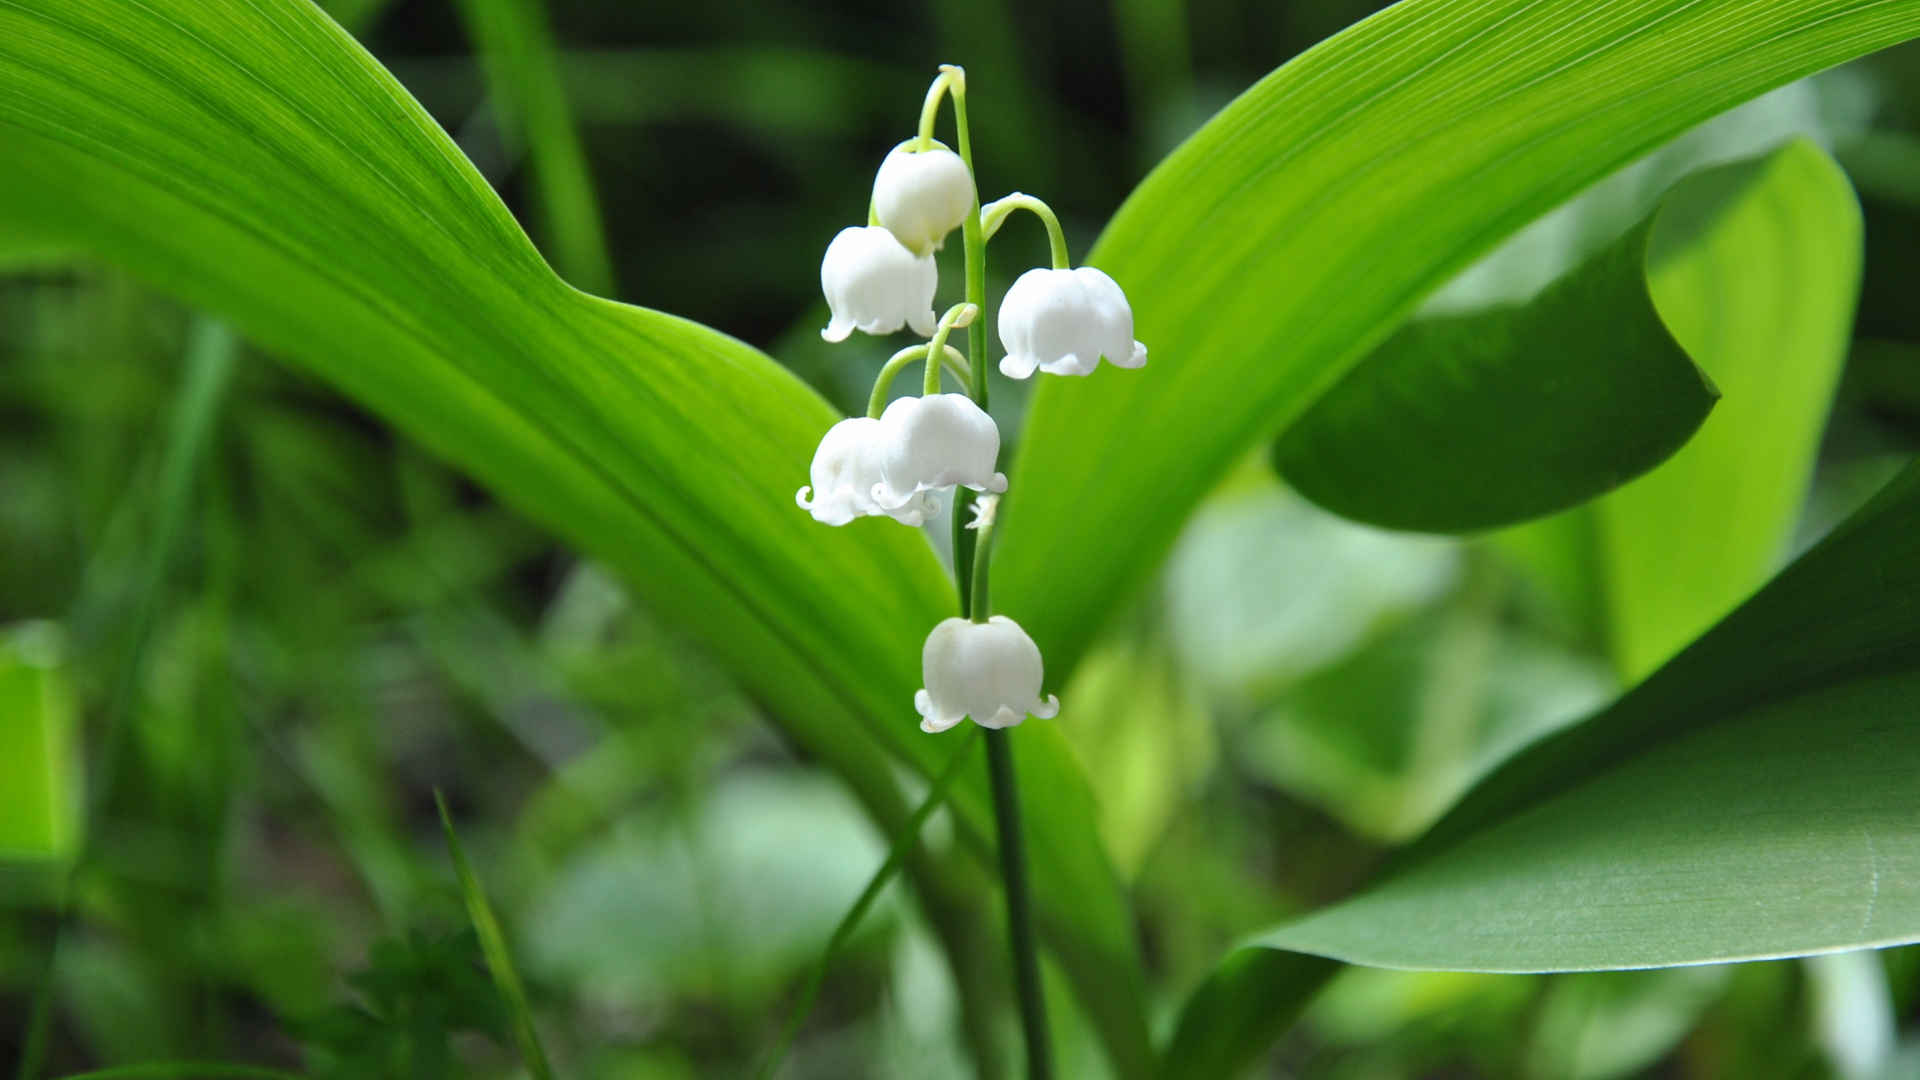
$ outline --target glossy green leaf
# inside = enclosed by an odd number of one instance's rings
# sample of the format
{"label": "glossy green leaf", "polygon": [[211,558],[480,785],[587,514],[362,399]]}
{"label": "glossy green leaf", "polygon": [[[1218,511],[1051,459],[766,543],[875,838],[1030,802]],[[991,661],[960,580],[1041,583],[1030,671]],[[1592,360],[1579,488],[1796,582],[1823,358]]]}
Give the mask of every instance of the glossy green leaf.
{"label": "glossy green leaf", "polygon": [[1257,943],[1383,966],[1446,970],[1531,971],[1650,967],[1805,954],[1920,941],[1920,789],[1910,782],[1920,731],[1911,721],[1920,699],[1920,465],[1913,465],[1858,515],[1703,638],[1611,708],[1520,753],[1479,786],[1402,859],[1399,870],[1355,897],[1262,935]]}
{"label": "glossy green leaf", "polygon": [[[801,744],[840,774],[889,833],[908,813],[891,762],[932,773],[946,748],[917,732],[911,707],[924,631],[953,610],[952,587],[923,536],[881,520],[824,528],[792,505],[816,443],[837,415],[776,363],[730,337],[671,316],[601,300],[568,287],[545,264],[495,195],[418,105],[333,22],[300,0],[24,0],[0,4],[0,246],[70,246],[117,262],[190,302],[225,313],[252,340],[313,370],[630,580],[640,598],[704,644]],[[1124,1073],[1136,1076],[1149,1058],[1136,947],[1126,906],[1099,844],[1088,783],[1055,731],[1022,732],[1022,767],[1041,921]],[[993,834],[984,773],[964,777],[951,798],[963,838],[985,856]],[[921,859],[909,865],[933,909],[967,911],[979,900],[949,893],[936,865]]]}
{"label": "glossy green leaf", "polygon": [[[1399,969],[1516,972],[1657,967],[1820,953],[1920,940],[1920,794],[1910,767],[1920,750],[1920,617],[1920,464],[1914,464],[1855,516],[1707,635],[1613,706],[1518,753],[1479,785],[1375,885],[1346,900],[1258,935],[1202,985],[1213,1010],[1187,1005],[1174,1045],[1213,1042],[1214,1069],[1171,1070],[1173,1075],[1224,1076],[1277,1035],[1316,971],[1302,954]],[[1282,1019],[1262,1018],[1256,990],[1276,979],[1282,987],[1272,1007]]]}
{"label": "glossy green leaf", "polygon": [[1719,396],[1663,323],[1649,291],[1647,257],[1653,237],[1671,228],[1667,214],[1659,212],[1555,281],[1527,303],[1422,319],[1404,326],[1315,402],[1274,445],[1274,464],[1295,490],[1344,517],[1384,527],[1429,532],[1468,532],[1505,525],[1567,508],[1617,486],[1668,458],[1698,428]]}
{"label": "glossy green leaf", "polygon": [[1625,677],[1637,679],[1656,667],[1758,588],[1782,562],[1801,512],[1834,389],[1847,356],[1861,276],[1862,234],[1859,205],[1843,171],[1813,144],[1799,140],[1758,161],[1715,169],[1676,191],[1668,212],[1701,221],[1695,236],[1678,228],[1654,237],[1652,293],[1676,336],[1722,390],[1724,399],[1693,441],[1662,466],[1604,499],[1594,509],[1611,652]]}
{"label": "glossy green leaf", "polygon": [[[1041,644],[1053,671],[1076,659],[1109,613],[1158,563],[1192,506],[1248,448],[1279,432],[1390,332],[1421,298],[1498,240],[1595,179],[1691,125],[1782,82],[1920,33],[1920,4],[1911,0],[1748,3],[1741,0],[1408,0],[1324,42],[1258,83],[1162,163],[1119,211],[1090,258],[1126,287],[1151,362],[1142,372],[1104,371],[1089,379],[1046,379],[1036,393],[1002,527],[995,593]],[[1052,513],[1061,492],[1074,492],[1072,513]]]}

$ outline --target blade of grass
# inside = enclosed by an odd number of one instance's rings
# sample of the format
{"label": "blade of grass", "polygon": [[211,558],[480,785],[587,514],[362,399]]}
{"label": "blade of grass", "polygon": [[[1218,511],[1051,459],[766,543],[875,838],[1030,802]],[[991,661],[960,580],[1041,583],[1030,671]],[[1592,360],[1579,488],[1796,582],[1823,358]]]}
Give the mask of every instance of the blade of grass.
{"label": "blade of grass", "polygon": [[499,923],[457,837],[449,812],[441,792],[435,788],[434,799],[470,918],[478,937],[492,977],[510,1012],[516,1042],[524,1062],[535,1080],[552,1080],[552,1071],[539,1039],[524,986],[514,965]]}
{"label": "blade of grass", "polygon": [[592,175],[562,80],[556,47],[540,0],[461,0],[460,9],[478,49],[505,137],[525,144],[532,160],[544,229],[560,274],[582,290],[607,297],[615,293],[615,277]]}

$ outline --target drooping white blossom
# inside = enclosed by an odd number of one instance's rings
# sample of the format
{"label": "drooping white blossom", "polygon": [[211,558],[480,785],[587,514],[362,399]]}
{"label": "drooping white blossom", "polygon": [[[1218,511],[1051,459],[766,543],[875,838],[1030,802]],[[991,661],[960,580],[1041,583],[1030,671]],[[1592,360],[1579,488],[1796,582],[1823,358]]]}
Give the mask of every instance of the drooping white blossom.
{"label": "drooping white blossom", "polygon": [[971,175],[962,159],[951,150],[939,146],[918,152],[897,148],[888,154],[876,174],[871,201],[880,224],[892,232],[902,245],[918,256],[940,249],[947,234],[961,224],[972,207],[975,193]]}
{"label": "drooping white blossom", "polygon": [[931,253],[917,256],[906,248],[883,226],[844,228],[828,246],[821,268],[821,283],[831,314],[829,325],[821,331],[823,338],[834,343],[846,339],[855,328],[874,335],[889,334],[909,325],[919,335],[930,336],[937,325],[931,302],[937,287],[937,269]]}
{"label": "drooping white blossom", "polygon": [[874,499],[874,491],[882,482],[881,463],[885,451],[886,429],[880,420],[862,417],[842,420],[831,427],[820,442],[810,466],[811,484],[796,491],[796,502],[801,508],[809,510],[817,521],[834,526],[846,525],[857,517],[887,515],[906,525],[918,526],[935,513],[938,506],[931,493],[916,493],[884,508]]}
{"label": "drooping white blossom", "polygon": [[1006,490],[1006,476],[994,470],[1001,440],[994,420],[966,395],[949,393],[897,399],[888,405],[880,419],[879,459],[880,481],[873,489],[874,502],[889,511],[935,490],[956,485],[994,494]]}
{"label": "drooping white blossom", "polygon": [[1069,269],[1034,268],[1022,274],[1008,291],[999,312],[999,335],[1008,353],[999,363],[1002,374],[1023,380],[1037,371],[1058,375],[1085,375],[1094,371],[1102,357],[1119,368],[1139,368],[1146,363],[1147,348],[1133,338],[1133,315],[1123,292],[1110,276],[1092,266]]}
{"label": "drooping white blossom", "polygon": [[1036,644],[1018,624],[1004,615],[995,615],[983,624],[956,617],[944,620],[931,631],[923,648],[923,678],[926,685],[916,693],[915,708],[922,717],[921,730],[931,733],[942,732],[968,717],[984,727],[1003,728],[1018,725],[1030,715],[1045,720],[1058,714],[1059,702],[1057,696],[1040,697],[1043,675],[1042,657]]}

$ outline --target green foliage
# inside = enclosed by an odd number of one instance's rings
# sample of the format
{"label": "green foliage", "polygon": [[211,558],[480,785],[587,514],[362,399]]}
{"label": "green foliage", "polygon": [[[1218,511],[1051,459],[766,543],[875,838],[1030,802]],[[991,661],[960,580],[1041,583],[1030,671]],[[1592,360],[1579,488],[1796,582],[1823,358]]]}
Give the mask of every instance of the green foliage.
{"label": "green foliage", "polygon": [[[1398,869],[1352,898],[1261,934],[1252,947],[1291,950],[1375,965],[1430,970],[1555,971],[1693,964],[1888,945],[1920,939],[1920,853],[1904,825],[1919,809],[1905,762],[1920,750],[1903,710],[1920,688],[1920,629],[1909,616],[1920,587],[1920,466],[1913,466],[1868,506],[1723,623],[1610,709],[1522,751],[1489,777],[1398,861]],[[1268,981],[1293,990],[1308,982],[1312,970],[1292,961],[1241,957],[1210,979],[1199,996],[1238,1001]],[[1189,1007],[1176,1046],[1204,1038],[1232,1041],[1197,1004]],[[1274,1010],[1289,1012],[1284,992]]]}
{"label": "green foliage", "polygon": [[[437,19],[369,0],[321,5],[390,61],[398,81],[306,0],[12,0],[0,16],[0,617],[68,641],[56,666],[0,643],[0,843],[38,854],[0,869],[0,1014],[31,1013],[24,1074],[144,1059],[97,1075],[481,1075],[545,1071],[500,924],[511,925],[563,1076],[722,1076],[764,1059],[792,1002],[822,995],[787,1059],[794,1075],[1007,1075],[1010,996],[985,773],[912,729],[920,634],[953,607],[935,547],[885,522],[824,530],[787,504],[820,435],[861,373],[860,345],[821,366],[812,275],[822,240],[858,217],[867,166],[912,117],[922,52],[968,64],[987,194],[1004,176],[1048,195],[1080,238],[1146,164],[1281,52],[1368,13],[1358,0],[1269,6],[1130,0],[1114,13],[1122,71],[1053,40],[1045,12],[947,1],[905,20],[747,4],[687,8],[470,0]],[[1015,460],[997,594],[1040,640],[1066,713],[1015,733],[1058,1060],[1067,1074],[1225,1076],[1272,1048],[1274,1071],[1325,1076],[1816,1074],[1896,1061],[1894,1020],[1875,1034],[1835,1018],[1911,1014],[1919,954],[1622,974],[1486,975],[1348,969],[1335,960],[1496,971],[1706,963],[1916,940],[1920,914],[1911,831],[1920,475],[1913,472],[1711,632],[1706,628],[1903,464],[1915,441],[1911,139],[1860,125],[1908,123],[1920,96],[1890,60],[1850,106],[1844,79],[1797,84],[1617,175],[1543,222],[1569,250],[1443,282],[1586,183],[1747,96],[1920,30],[1914,1],[1408,0],[1276,70],[1176,150],[1126,203],[1092,256],[1126,286],[1154,361],[1145,371],[993,388]],[[1374,521],[1470,529],[1579,499],[1665,451],[1704,401],[1675,341],[1727,395],[1679,454],[1614,494],[1486,542],[1379,534],[1277,488],[1258,448],[1304,434],[1389,356],[1389,391],[1430,410],[1424,427],[1357,410],[1296,486]],[[1639,217],[1688,168],[1766,149],[1767,156],[1683,182],[1656,219],[1530,305],[1464,316],[1458,299],[1506,273],[1531,294]],[[1538,406],[1557,359],[1617,349],[1627,329],[1649,344],[1644,379],[1601,365],[1584,397],[1626,402],[1627,421]],[[21,875],[80,850],[71,913],[57,925]],[[788,369],[719,330],[602,299],[616,272],[633,294],[777,348]],[[85,724],[95,778],[84,846],[66,754]],[[479,934],[433,935],[449,923],[443,836]],[[462,810],[474,864],[425,794],[443,787]],[[1442,324],[1477,340],[1445,353],[1410,346]],[[105,265],[227,319],[183,315]],[[1598,700],[1685,650],[1610,707],[1575,723]],[[552,250],[556,276],[507,212],[511,203]],[[1544,470],[1553,434],[1590,458]],[[1536,344],[1481,353],[1490,331]],[[913,902],[882,895],[897,867]]]}
{"label": "green foliage", "polygon": [[1698,428],[1719,395],[1668,331],[1649,292],[1648,248],[1668,220],[1660,212],[1552,283],[1529,302],[1473,314],[1440,316],[1412,322],[1397,332],[1324,394],[1286,432],[1274,448],[1274,464],[1291,487],[1341,516],[1390,528],[1435,532],[1470,532],[1520,521],[1579,504],[1638,475],[1668,457]]}
{"label": "green foliage", "polygon": [[1784,558],[1803,504],[1832,396],[1846,355],[1860,278],[1861,230],[1859,206],[1845,176],[1827,155],[1799,141],[1761,160],[1708,172],[1677,194],[1671,211],[1697,219],[1699,226],[1656,237],[1650,286],[1673,332],[1721,389],[1725,399],[1695,439],[1668,463],[1593,507],[1603,560],[1598,569],[1607,600],[1606,624],[1616,662],[1630,680],[1642,677],[1693,639],[1766,581]]}
{"label": "green foliage", "polygon": [[[1032,633],[1055,668],[1080,656],[1096,631],[1164,553],[1194,505],[1248,448],[1282,430],[1389,333],[1418,300],[1504,235],[1657,142],[1774,85],[1920,32],[1920,6],[1841,3],[1815,8],[1637,0],[1610,5],[1601,19],[1583,1],[1540,4],[1445,0],[1396,6],[1330,39],[1254,86],[1157,167],[1116,214],[1089,260],[1129,285],[1138,335],[1161,365],[1152,378],[1052,380],[1037,391],[1016,467],[1022,481],[1005,508],[996,586],[1006,610]],[[1037,492],[1079,492],[1072,514],[1049,513]],[[1146,430],[1176,431],[1171,442],[1136,438]],[[1075,574],[1055,571],[1071,558]]]}
{"label": "green foliage", "polygon": [[78,716],[62,660],[61,638],[55,626],[29,623],[0,633],[0,761],[6,761],[6,784],[0,788],[0,860],[64,860],[74,853],[79,836]]}
{"label": "green foliage", "polygon": [[[0,11],[0,52],[19,74],[0,85],[1,238],[31,246],[54,236],[122,262],[190,300],[225,311],[256,341],[311,367],[501,493],[504,499],[618,567],[655,609],[670,610],[773,710],[797,741],[833,764],[889,829],[906,813],[883,754],[930,772],[941,748],[913,735],[909,709],[918,678],[918,635],[951,607],[939,565],[924,539],[880,521],[824,530],[790,505],[816,441],[836,417],[824,403],[765,356],[709,328],[576,292],[549,270],[482,179],[402,88],[336,27],[302,4],[172,3],[130,11],[108,0]],[[1125,1069],[1143,1068],[1147,1049],[1138,961],[1116,881],[1100,850],[1084,778],[1058,738],[1033,737],[1024,756],[1041,920]],[[985,775],[964,778],[952,800],[977,851],[989,834]],[[50,56],[103,73],[80,88],[47,69]]]}
{"label": "green foliage", "polygon": [[432,1080],[463,1075],[451,1041],[456,1032],[477,1031],[502,1042],[509,1040],[510,1015],[481,965],[482,945],[474,930],[465,930],[446,936],[411,934],[404,939],[375,942],[366,969],[347,978],[358,1000],[332,1009],[305,1024],[309,1067],[316,1078],[409,1076]]}
{"label": "green foliage", "polygon": [[550,1080],[553,1074],[540,1040],[525,986],[519,974],[503,931],[483,888],[472,869],[455,831],[444,797],[436,789],[434,800],[453,862],[461,893],[489,972],[510,1019],[513,1036],[525,1065],[536,1080]]}

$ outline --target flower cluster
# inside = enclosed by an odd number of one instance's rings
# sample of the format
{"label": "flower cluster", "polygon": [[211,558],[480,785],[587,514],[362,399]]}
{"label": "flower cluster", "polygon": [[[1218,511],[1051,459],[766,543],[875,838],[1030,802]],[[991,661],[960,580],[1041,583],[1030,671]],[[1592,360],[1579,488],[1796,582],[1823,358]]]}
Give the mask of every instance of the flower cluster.
{"label": "flower cluster", "polygon": [[[1041,696],[1043,668],[1039,647],[1015,621],[986,611],[985,588],[992,519],[1008,479],[996,469],[1001,433],[985,409],[984,326],[968,330],[973,362],[945,343],[952,330],[971,326],[983,311],[985,296],[972,294],[935,319],[938,273],[934,256],[955,229],[964,230],[971,286],[983,281],[984,247],[1014,211],[1025,209],[1040,217],[1047,229],[1053,265],[1026,270],[1002,299],[997,331],[1007,352],[997,366],[1009,378],[1090,375],[1103,359],[1117,368],[1140,368],[1147,349],[1133,338],[1133,313],[1118,283],[1097,268],[1070,266],[1063,229],[1047,204],[1018,191],[983,207],[978,200],[965,121],[963,71],[944,65],[927,96],[918,135],[888,152],[874,178],[867,226],[843,228],[829,243],[822,262],[821,285],[831,314],[822,338],[839,343],[856,331],[882,336],[907,328],[928,341],[897,352],[877,378],[867,416],[841,420],[824,434],[796,502],[822,524],[840,526],[871,515],[918,527],[937,513],[939,492],[962,488],[978,494],[970,618],[948,618],[933,628],[923,647],[923,687],[914,700],[926,732],[941,732],[970,717],[982,727],[1003,728],[1058,713],[1058,698]],[[959,154],[931,138],[941,96],[951,95],[960,132]],[[892,377],[911,363],[924,364],[923,394],[887,402]],[[969,393],[941,392],[941,369],[952,369]]]}

